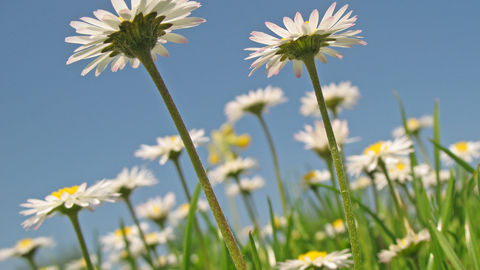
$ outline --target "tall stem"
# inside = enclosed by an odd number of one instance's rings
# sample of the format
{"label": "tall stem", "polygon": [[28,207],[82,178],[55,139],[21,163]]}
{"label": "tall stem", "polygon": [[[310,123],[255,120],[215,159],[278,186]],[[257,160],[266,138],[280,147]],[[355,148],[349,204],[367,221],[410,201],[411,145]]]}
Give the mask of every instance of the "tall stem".
{"label": "tall stem", "polygon": [[259,114],[256,114],[266,135],[269,146],[271,153],[274,165],[275,172],[276,176],[277,184],[279,191],[280,196],[283,210],[285,217],[287,214],[287,204],[286,197],[280,172],[278,159],[274,144],[273,145],[273,140],[266,124],[261,113],[257,113]]}
{"label": "tall stem", "polygon": [[169,92],[164,82],[153,61],[149,50],[144,50],[136,56],[142,63],[151,77],[162,97],[173,120],[186,149],[205,195],[225,241],[236,268],[240,270],[246,270],[247,268],[241,253],[224,215],[209,181],[206,173],[183,121]]}
{"label": "tall stem", "polygon": [[261,230],[258,221],[256,214],[256,211],[254,207],[249,199],[249,194],[241,189],[240,183],[238,175],[237,175],[233,177],[237,184],[246,208],[249,216],[255,228],[257,234],[258,233],[259,234]]}
{"label": "tall stem", "polygon": [[334,220],[330,212],[332,209],[327,206],[327,204],[323,198],[322,198],[320,193],[319,192],[318,187],[314,186],[313,185],[311,189],[312,189],[316,197],[319,201],[321,204],[328,219],[330,223],[333,223]]}
{"label": "tall stem", "polygon": [[191,196],[182,170],[180,166],[179,160],[178,156],[177,158],[170,159],[172,160],[174,164],[180,179],[186,196],[189,203],[191,202]]}
{"label": "tall stem", "polygon": [[153,251],[156,261],[158,258],[158,256],[155,250],[156,249],[151,249],[146,242],[146,239],[142,229],[141,230],[140,224],[134,210],[128,195],[127,195],[122,196],[122,197],[127,205],[129,211],[136,225],[140,235],[142,241],[145,247],[146,253],[146,259],[153,265],[154,260],[152,259],[151,254],[150,252]]}
{"label": "tall stem", "polygon": [[425,147],[420,137],[419,133],[417,133],[413,134],[413,136],[416,140],[417,144],[419,148],[424,161],[426,163],[431,167],[432,167],[432,165]]}
{"label": "tall stem", "polygon": [[94,270],[93,264],[92,264],[86,244],[78,221],[78,211],[74,211],[74,212],[67,214],[73,226],[76,233],[79,244],[82,251],[87,268],[87,270]]}
{"label": "tall stem", "polygon": [[34,258],[34,254],[33,253],[27,256],[24,256],[22,257],[26,258],[30,266],[33,270],[37,270],[38,268],[35,262],[33,256]]}
{"label": "tall stem", "polygon": [[314,55],[312,54],[302,59],[309,73],[315,92],[328,139],[333,160],[335,167],[343,202],[344,209],[347,223],[352,251],[355,270],[362,269],[362,256],[356,227],[355,218],[350,197],[348,186],[346,179],[344,170],[338,148],[329,117],[326,106],[317,72],[315,62]]}
{"label": "tall stem", "polygon": [[[330,178],[331,178],[332,187],[336,188],[337,187],[335,179],[335,172],[333,167],[333,163],[331,158],[326,158],[325,160],[331,176]],[[342,206],[342,204],[341,202],[338,194],[334,193],[335,199],[336,197],[337,205],[337,206],[339,210]]]}

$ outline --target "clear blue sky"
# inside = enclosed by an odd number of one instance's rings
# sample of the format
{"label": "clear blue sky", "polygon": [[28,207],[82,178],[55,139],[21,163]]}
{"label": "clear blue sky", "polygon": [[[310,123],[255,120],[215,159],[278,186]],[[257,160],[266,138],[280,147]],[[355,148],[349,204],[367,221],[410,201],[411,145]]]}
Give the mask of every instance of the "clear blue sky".
{"label": "clear blue sky", "polygon": [[[4,12],[0,18],[1,51],[0,86],[0,180],[2,184],[0,191],[0,248],[11,247],[20,239],[26,237],[51,236],[64,245],[77,243],[67,217],[56,216],[45,221],[39,229],[26,232],[20,225],[26,218],[17,213],[23,209],[19,206],[29,198],[43,198],[54,190],[86,182],[90,185],[104,178],[113,178],[124,168],[144,163],[132,154],[142,144],[154,144],[156,137],[176,134],[176,130],[158,93],[143,67],[134,70],[129,66],[115,74],[107,69],[97,78],[92,72],[83,77],[79,74],[90,61],[82,61],[66,66],[66,61],[77,46],[63,42],[65,37],[76,35],[69,22],[85,16],[93,17],[93,10],[102,9],[114,12],[110,1],[1,1],[0,7]],[[323,84],[348,80],[359,87],[362,97],[353,111],[344,111],[340,117],[349,121],[352,136],[360,136],[362,140],[347,147],[347,154],[356,154],[373,142],[391,138],[391,130],[400,124],[400,114],[391,91],[396,90],[404,101],[408,116],[431,114],[436,97],[440,100],[443,145],[462,140],[480,140],[480,49],[479,1],[407,1],[339,1],[337,9],[347,3],[358,17],[357,24],[351,29],[360,29],[368,45],[340,50],[344,57],[341,61],[330,57],[327,65],[317,62],[318,70]],[[312,153],[304,151],[302,143],[293,141],[293,134],[314,121],[299,114],[300,97],[313,88],[306,73],[300,80],[294,76],[291,63],[277,75],[267,79],[263,67],[248,78],[250,60],[244,60],[248,55],[244,48],[258,46],[248,38],[251,31],[271,32],[263,22],[268,21],[281,25],[283,16],[293,17],[298,10],[306,18],[314,8],[322,15],[332,2],[299,0],[295,1],[247,1],[202,1],[202,6],[191,15],[208,20],[198,27],[177,31],[189,39],[187,44],[166,43],[171,58],[159,58],[157,65],[179,108],[188,128],[203,128],[209,133],[226,121],[223,111],[226,103],[251,89],[263,88],[270,84],[283,89],[289,101],[272,109],[266,118],[278,150],[282,173],[285,179],[295,182],[295,175],[304,173],[307,168],[324,168],[324,164]],[[239,121],[236,128],[239,133],[250,132],[253,137],[252,147],[243,154],[258,159],[262,169],[255,172],[267,179],[269,185],[255,196],[255,201],[265,209],[267,193],[273,197],[280,212],[272,164],[264,136],[255,118],[247,116]],[[80,214],[80,221],[89,240],[95,227],[104,235],[117,227],[119,215],[131,223],[124,204],[104,204],[93,213],[85,211]],[[148,164],[161,183],[152,188],[138,190],[132,197],[135,205],[155,195],[175,191],[179,204],[185,201],[172,163],[161,166],[155,162]],[[181,161],[193,190],[195,175],[185,154]],[[10,261],[0,262],[0,268],[9,269],[24,262]],[[206,162],[206,148],[200,148],[200,155]]]}

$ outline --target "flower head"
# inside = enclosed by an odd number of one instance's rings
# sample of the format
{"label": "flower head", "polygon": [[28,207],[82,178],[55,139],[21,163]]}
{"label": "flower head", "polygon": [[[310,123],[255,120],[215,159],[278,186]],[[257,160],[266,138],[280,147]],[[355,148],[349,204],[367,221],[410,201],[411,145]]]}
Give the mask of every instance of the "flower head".
{"label": "flower head", "polygon": [[226,191],[227,195],[232,196],[234,196],[240,192],[249,193],[251,193],[261,188],[265,185],[265,181],[262,177],[258,176],[256,176],[251,179],[245,178],[240,179],[239,184],[233,183],[228,187]]}
{"label": "flower head", "polygon": [[365,149],[363,154],[354,156],[346,157],[349,162],[348,167],[348,171],[352,174],[356,176],[360,175],[363,170],[370,172],[374,170],[377,166],[378,162],[380,158],[387,164],[392,162],[394,163],[398,161],[398,156],[403,156],[413,151],[410,147],[413,145],[412,141],[408,139],[405,135],[404,137],[397,138],[393,141],[380,141],[370,146]]}
{"label": "flower head", "polygon": [[[399,157],[396,161],[387,163],[386,166],[390,179],[398,182],[399,183],[404,184],[408,181],[412,181],[410,162],[410,159],[403,157]],[[388,183],[387,179],[384,173],[379,172],[374,174],[374,179],[376,184],[376,188],[379,190],[383,189]]]}
{"label": "flower head", "polygon": [[[424,115],[418,119],[413,117],[408,119],[407,122],[407,127],[410,133],[414,134],[418,134],[421,130],[425,128],[432,127],[433,125],[433,117],[428,115]],[[395,137],[400,137],[405,135],[405,127],[401,126],[396,128],[392,131],[392,136]]]}
{"label": "flower head", "polygon": [[221,162],[233,160],[238,156],[235,149],[246,149],[250,145],[251,139],[250,135],[247,133],[241,134],[239,135],[235,132],[233,123],[229,122],[222,124],[219,130],[214,130],[211,132],[212,142],[208,145],[208,149],[209,155],[208,160],[210,164],[215,165]]}
{"label": "flower head", "polygon": [[427,229],[422,230],[417,234],[411,229],[409,229],[405,238],[401,239],[397,239],[397,244],[391,244],[388,250],[382,250],[378,255],[379,261],[384,263],[389,262],[394,258],[404,256],[409,256],[415,254],[423,243],[430,241],[430,235]]}
{"label": "flower head", "polygon": [[8,258],[23,257],[33,256],[36,251],[39,247],[54,247],[55,243],[52,238],[48,237],[40,237],[36,238],[26,238],[19,241],[17,243],[13,248],[6,248],[0,250],[0,261],[4,260]]}
{"label": "flower head", "polygon": [[214,169],[209,172],[208,175],[212,183],[212,185],[223,182],[226,178],[231,177],[237,177],[243,172],[257,167],[257,163],[254,159],[250,158],[244,158],[238,157],[234,160],[228,161]]}
{"label": "flower head", "polygon": [[350,188],[353,190],[361,190],[366,188],[372,184],[370,178],[366,177],[359,177],[357,180],[351,183]]}
{"label": "flower head", "polygon": [[[464,141],[460,141],[449,146],[449,150],[454,154],[460,158],[467,162],[472,162],[473,158],[477,158],[480,157],[480,141],[475,142],[469,141],[470,142]],[[450,165],[454,164],[454,160],[448,156],[448,155],[443,152],[442,151],[441,156],[442,160],[447,164]]]}
{"label": "flower head", "polygon": [[157,54],[168,58],[169,54],[163,44],[167,42],[186,43],[188,39],[171,31],[175,30],[192,27],[206,21],[202,18],[188,17],[192,11],[201,6],[198,2],[185,0],[131,0],[131,10],[123,0],[112,0],[112,4],[118,16],[104,10],[98,10],[93,13],[97,19],[86,17],[79,18],[83,21],[72,21],[70,25],[82,36],[67,37],[64,41],[71,43],[82,44],[67,61],[67,65],[83,59],[97,58],[82,71],[83,76],[96,67],[96,77],[112,62],[111,68],[114,72],[119,69],[123,69],[127,62],[130,62],[131,66],[135,68],[139,66],[140,62],[137,55],[139,50],[148,50],[155,61]]}
{"label": "flower head", "polygon": [[140,217],[147,218],[161,224],[167,219],[169,214],[171,210],[175,204],[175,194],[171,192],[168,192],[163,199],[159,195],[153,199],[149,199],[146,203],[141,204],[136,207],[137,212]]}
{"label": "flower head", "polygon": [[[175,224],[179,222],[179,220],[181,220],[187,218],[190,208],[190,204],[188,203],[184,203],[171,212],[170,216],[170,221]],[[197,211],[206,212],[210,207],[207,201],[200,199],[199,199],[197,203]]]}
{"label": "flower head", "polygon": [[326,12],[321,21],[319,23],[319,13],[315,9],[311,14],[308,21],[304,21],[303,17],[297,12],[294,20],[284,16],[283,21],[287,29],[285,29],[271,22],[265,22],[266,26],[276,34],[280,36],[279,38],[261,32],[253,31],[250,38],[253,41],[266,45],[260,48],[248,48],[245,50],[254,51],[245,59],[258,58],[251,65],[252,70],[250,75],[261,66],[266,63],[267,72],[269,77],[278,73],[288,61],[293,60],[294,72],[297,77],[301,77],[302,73],[302,59],[306,54],[311,55],[324,63],[328,63],[325,54],[341,59],[344,56],[330,47],[341,47],[348,48],[356,44],[366,45],[366,42],[358,39],[362,37],[354,36],[362,31],[360,30],[341,32],[354,25],[356,20],[356,16],[350,18],[352,11],[343,16],[348,6],[344,6],[333,15],[336,3],[333,3]]}
{"label": "flower head", "polygon": [[[322,87],[322,90],[327,108],[335,114],[340,113],[342,108],[352,109],[357,102],[360,96],[359,91],[357,86],[352,86],[350,81],[343,82],[342,80],[338,85],[331,83]],[[300,111],[302,115],[307,116],[320,117],[320,111],[318,105],[317,99],[314,91],[306,92],[306,96],[301,98],[302,105]]]}
{"label": "flower head", "polygon": [[[67,270],[83,270],[87,269],[87,265],[85,260],[84,258],[80,258],[69,262],[67,263],[66,264],[64,269]],[[90,258],[93,264],[95,264],[97,260],[97,256],[93,254],[89,254]]]}
{"label": "flower head", "polygon": [[27,215],[36,214],[32,216],[21,224],[27,229],[34,225],[36,230],[40,226],[45,219],[52,216],[58,212],[66,214],[72,211],[78,211],[84,208],[94,209],[91,206],[98,205],[104,201],[114,202],[113,198],[121,194],[111,192],[110,183],[103,180],[88,188],[85,182],[79,186],[74,186],[60,189],[45,197],[45,200],[31,199],[26,200],[29,202],[19,205],[23,207],[32,208],[20,212],[20,214]]}
{"label": "flower head", "polygon": [[[311,149],[315,151],[320,157],[326,158],[330,157],[330,149],[328,139],[323,121],[315,121],[314,127],[307,125],[304,126],[305,130],[294,134],[294,138],[299,141],[305,143],[305,149]],[[332,126],[338,146],[341,148],[346,144],[356,140],[357,139],[348,139],[349,131],[346,120],[336,119],[332,121]]]}
{"label": "flower head", "polygon": [[283,91],[278,87],[273,87],[269,85],[264,90],[260,88],[255,92],[250,90],[248,94],[237,96],[235,100],[228,103],[225,108],[225,114],[227,115],[228,121],[233,122],[239,119],[247,112],[254,114],[259,114],[263,112],[268,112],[268,108],[287,101],[287,100],[283,95]]}
{"label": "flower head", "polygon": [[339,269],[344,267],[348,267],[353,262],[347,259],[353,255],[346,248],[345,250],[329,253],[322,251],[310,251],[304,254],[298,256],[298,260],[288,260],[285,262],[280,262],[278,265],[279,270],[304,270],[310,267],[324,267],[327,269]]}
{"label": "flower head", "polygon": [[[142,243],[139,230],[137,226],[124,226],[122,231],[121,227],[113,232],[111,232],[107,235],[100,238],[101,243],[106,250],[117,249],[115,250],[123,249],[125,246],[124,235],[131,245],[132,245],[136,242]],[[149,227],[147,223],[140,223],[140,227],[142,232],[146,233],[148,231]]]}
{"label": "flower head", "polygon": [[[158,137],[157,140],[157,145],[151,146],[142,144],[140,149],[135,152],[135,156],[143,159],[147,159],[154,160],[158,158],[161,165],[165,164],[169,159],[173,159],[178,158],[185,146],[184,145],[182,140],[179,135],[172,135],[174,136]],[[189,133],[189,134],[195,147],[201,146],[202,145],[209,141],[209,137],[204,137],[205,131],[202,129],[198,130],[193,128]]]}
{"label": "flower head", "polygon": [[[420,164],[414,167],[414,169],[415,175],[421,179],[423,184],[425,188],[434,187],[438,184],[437,179],[437,175],[436,171],[431,168],[428,164]],[[449,180],[451,176],[450,171],[446,170],[440,170],[439,173],[439,179],[441,183],[443,183]]]}
{"label": "flower head", "polygon": [[331,179],[331,175],[329,171],[327,170],[319,171],[321,170],[312,170],[305,174],[304,175],[303,177],[304,183],[308,185],[320,183],[327,181]]}
{"label": "flower head", "polygon": [[139,169],[139,167],[135,166],[129,171],[126,167],[118,174],[116,178],[108,181],[110,185],[112,192],[119,193],[123,196],[127,196],[135,189],[142,186],[151,186],[157,183],[157,181],[151,171],[147,169],[143,168]]}
{"label": "flower head", "polygon": [[346,229],[344,221],[341,219],[336,219],[333,223],[329,223],[325,225],[325,231],[328,236],[332,238],[336,236],[334,235],[345,233],[346,231]]}

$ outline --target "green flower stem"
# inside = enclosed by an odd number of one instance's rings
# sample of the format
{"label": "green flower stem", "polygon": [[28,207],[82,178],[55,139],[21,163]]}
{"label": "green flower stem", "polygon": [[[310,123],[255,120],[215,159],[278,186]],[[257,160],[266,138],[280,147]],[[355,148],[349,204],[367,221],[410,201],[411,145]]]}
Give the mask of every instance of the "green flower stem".
{"label": "green flower stem", "polygon": [[27,256],[24,256],[24,257],[28,262],[30,266],[33,270],[37,270],[38,268],[35,262],[33,256],[34,258],[33,253]]}
{"label": "green flower stem", "polygon": [[[233,225],[234,231],[238,234],[241,230],[241,226],[239,214],[236,202],[234,196],[227,196],[228,205],[231,215],[233,221]],[[226,180],[225,183],[224,188],[225,186],[225,194],[227,194],[228,187],[232,184],[231,182]]]}
{"label": "green flower stem", "polygon": [[[403,224],[404,218],[405,218],[401,207],[397,197],[394,189],[393,184],[389,176],[388,171],[385,164],[382,159],[378,159],[378,165],[382,170],[387,180],[390,194],[394,203],[397,213],[398,216],[400,220],[400,223]],[[402,228],[404,228],[405,229],[403,225]]]}
{"label": "green flower stem", "polygon": [[432,166],[432,165],[425,147],[422,141],[418,132],[414,134],[413,135],[413,136],[415,139],[419,148],[425,163],[427,163],[431,168]]}
{"label": "green flower stem", "polygon": [[225,241],[236,268],[240,270],[246,270],[247,268],[242,255],[231,231],[213,190],[207,176],[196,150],[183,121],[169,92],[151,57],[150,50],[143,50],[136,55],[144,66],[154,82],[162,97],[173,120],[186,149],[203,190]]}
{"label": "green flower stem", "polygon": [[[331,176],[331,183],[333,188],[335,188],[337,187],[335,179],[335,172],[333,166],[333,162],[331,158],[326,158],[325,160]],[[342,206],[342,202],[341,204],[340,198],[338,194],[334,194],[335,197],[337,202],[337,209],[340,209]],[[347,185],[348,187],[348,184]]]}
{"label": "green flower stem", "polygon": [[330,223],[331,223],[334,221],[333,216],[332,218],[330,211],[333,209],[330,209],[324,199],[322,198],[318,188],[319,187],[313,186],[311,188],[313,191],[315,195],[321,204],[325,211],[326,216]]}
{"label": "green flower stem", "polygon": [[375,212],[377,215],[379,212],[379,208],[380,208],[379,204],[378,191],[375,185],[374,176],[373,177],[373,172],[367,172],[365,169],[365,172],[369,177],[371,181],[372,192],[374,196],[375,208],[376,211]]}
{"label": "green flower stem", "polygon": [[134,210],[130,200],[129,195],[122,195],[121,198],[123,198],[134,221],[138,229],[140,236],[145,247],[146,253],[146,260],[152,264],[152,266],[154,261],[150,253],[152,250],[155,256],[155,261],[158,260],[158,254],[157,254],[155,249],[150,248],[146,242],[145,236],[142,229],[141,230],[140,224]]}
{"label": "green flower stem", "polygon": [[259,114],[254,114],[257,116],[266,135],[269,146],[272,156],[276,177],[278,187],[282,205],[282,208],[285,216],[287,216],[287,202],[282,180],[280,172],[278,159],[274,144],[273,145],[273,140],[266,124],[261,113],[257,113]]}
{"label": "green flower stem", "polygon": [[[205,239],[204,238],[200,227],[198,223],[198,221],[195,217],[194,222],[194,228],[196,231],[196,236],[198,236],[200,243],[202,247],[200,251],[203,255],[202,257],[205,261],[208,266],[210,265],[208,253],[208,249],[205,243]],[[176,157],[171,160],[175,163],[174,164],[176,169],[183,186],[185,194],[187,198],[189,203],[191,203],[191,197],[186,180],[185,178],[179,162],[179,156]]]}
{"label": "green flower stem", "polygon": [[344,208],[348,228],[354,263],[354,269],[357,270],[362,269],[362,255],[359,242],[355,220],[355,214],[354,214],[351,201],[347,182],[346,181],[345,175],[338,148],[329,117],[326,106],[317,72],[315,64],[314,54],[312,53],[302,59],[309,73],[316,95],[329,143],[333,161],[335,166]]}
{"label": "green flower stem", "polygon": [[233,176],[233,177],[237,184],[239,188],[239,191],[241,194],[249,216],[254,226],[257,233],[259,234],[261,230],[258,221],[255,208],[253,204],[253,201],[249,200],[249,193],[241,190],[240,185],[239,177],[240,176],[237,175]]}
{"label": "green flower stem", "polygon": [[82,233],[78,219],[78,211],[74,211],[72,212],[67,214],[73,226],[77,236],[81,250],[84,257],[85,263],[86,261],[87,270],[94,270],[93,264],[92,264],[86,244]]}

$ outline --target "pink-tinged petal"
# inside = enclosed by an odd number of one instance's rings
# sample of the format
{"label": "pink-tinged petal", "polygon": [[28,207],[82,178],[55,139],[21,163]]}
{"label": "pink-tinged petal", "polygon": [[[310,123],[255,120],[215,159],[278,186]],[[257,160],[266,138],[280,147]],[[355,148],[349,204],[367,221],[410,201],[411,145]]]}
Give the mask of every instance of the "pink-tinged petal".
{"label": "pink-tinged petal", "polygon": [[113,6],[117,13],[118,14],[120,15],[120,11],[124,9],[128,9],[128,7],[124,1],[125,0],[111,0],[111,2]]}
{"label": "pink-tinged petal", "polygon": [[169,57],[169,52],[167,50],[162,44],[158,43],[157,43],[155,47],[152,50],[152,51],[161,56],[165,57]]}
{"label": "pink-tinged petal", "polygon": [[327,59],[323,53],[321,52],[320,52],[314,57],[318,60],[324,63],[325,64],[327,64]]}
{"label": "pink-tinged petal", "polygon": [[317,28],[319,19],[319,14],[317,9],[315,9],[311,14],[309,18],[309,23],[312,32]]}
{"label": "pink-tinged petal", "polygon": [[99,76],[104,70],[107,66],[113,59],[113,57],[109,57],[109,55],[108,54],[104,54],[106,55],[101,57],[102,59],[99,63],[96,70],[95,75],[95,76]]}
{"label": "pink-tinged petal", "polygon": [[336,58],[341,59],[343,58],[342,54],[341,54],[337,51],[327,47],[322,49],[322,52]]}
{"label": "pink-tinged petal", "polygon": [[297,33],[297,30],[294,22],[291,18],[287,17],[284,17],[283,20],[284,24],[289,32],[292,33]]}
{"label": "pink-tinged petal", "polygon": [[163,39],[167,41],[178,43],[186,44],[189,41],[186,38],[181,35],[173,33],[167,33],[160,38]]}
{"label": "pink-tinged petal", "polygon": [[132,60],[130,63],[133,68],[138,68],[140,64],[140,60],[136,59],[134,59],[132,64]]}
{"label": "pink-tinged petal", "polygon": [[[342,16],[345,12],[348,7],[348,3],[347,5],[345,5],[335,13],[334,18],[334,22],[337,22]],[[350,11],[350,15],[352,12],[353,11]]]}
{"label": "pink-tinged petal", "polygon": [[302,61],[298,60],[293,60],[293,67],[294,73],[297,78],[301,78],[302,73],[303,69]]}
{"label": "pink-tinged petal", "polygon": [[86,36],[73,36],[65,38],[65,42],[69,43],[80,44],[85,44],[91,42],[91,41],[90,37]]}
{"label": "pink-tinged petal", "polygon": [[[101,57],[99,57],[93,61],[88,65],[87,64],[86,68],[82,71],[81,76],[84,76],[85,75],[98,65],[99,62],[103,60],[102,58],[106,56],[105,55]],[[107,57],[109,56],[107,55],[106,55]]]}
{"label": "pink-tinged petal", "polygon": [[68,209],[69,209],[74,205],[73,201],[66,201],[64,204],[64,206]]}
{"label": "pink-tinged petal", "polygon": [[175,24],[173,26],[169,28],[169,30],[173,30],[187,28],[193,27],[198,25],[201,23],[206,22],[206,20],[202,18],[192,17],[187,17],[189,18],[184,18],[176,20],[173,20],[170,22]]}
{"label": "pink-tinged petal", "polygon": [[323,18],[322,19],[321,23],[328,18],[332,16],[334,10],[336,5],[336,2],[334,2],[329,8],[326,12]]}
{"label": "pink-tinged petal", "polygon": [[286,30],[273,23],[269,22],[266,22],[265,25],[271,30],[278,35],[284,38],[286,38],[290,37],[290,32],[289,32]]}
{"label": "pink-tinged petal", "polygon": [[298,12],[297,12],[294,19],[296,30],[297,28],[297,33],[302,33],[302,27],[304,23],[304,21],[302,15]]}
{"label": "pink-tinged petal", "polygon": [[332,26],[334,23],[334,17],[330,17],[326,19],[321,22],[318,28],[324,30],[329,30]]}
{"label": "pink-tinged petal", "polygon": [[153,50],[150,52],[151,54],[152,59],[155,63],[157,61],[157,57],[156,53],[153,52]]}
{"label": "pink-tinged petal", "polygon": [[121,62],[123,57],[121,55],[117,55],[113,61],[112,60],[111,69],[112,72],[116,72],[119,68],[121,64],[120,62]]}
{"label": "pink-tinged petal", "polygon": [[80,18],[80,19],[92,25],[102,28],[106,28],[106,25],[102,22],[98,20],[88,17],[84,17]]}

